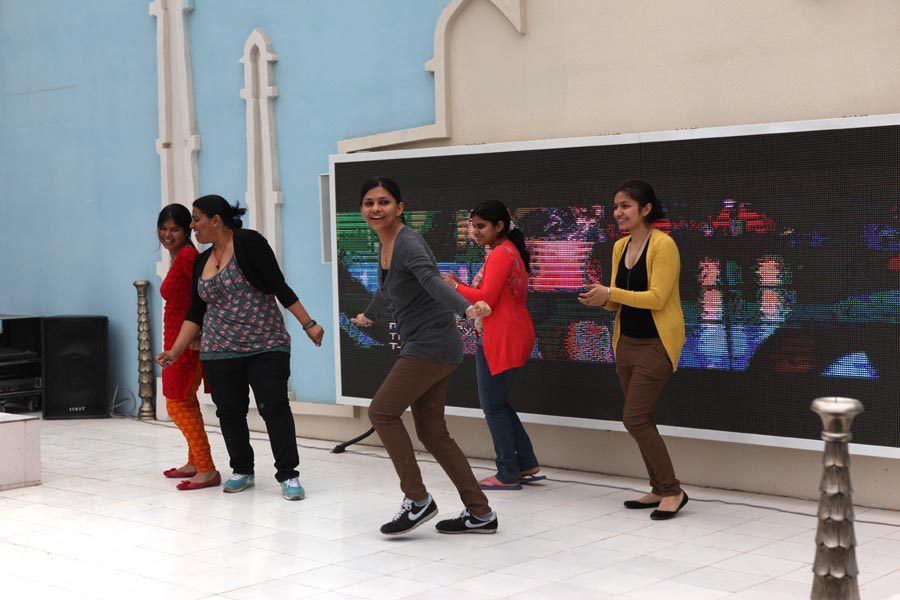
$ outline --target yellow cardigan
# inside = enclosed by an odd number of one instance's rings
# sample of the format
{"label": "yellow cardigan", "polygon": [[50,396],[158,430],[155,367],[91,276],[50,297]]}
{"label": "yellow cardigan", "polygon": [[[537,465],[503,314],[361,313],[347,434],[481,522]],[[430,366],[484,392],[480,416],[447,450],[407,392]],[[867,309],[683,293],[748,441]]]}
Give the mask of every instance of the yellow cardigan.
{"label": "yellow cardigan", "polygon": [[659,335],[673,366],[673,372],[677,369],[685,339],[685,323],[681,305],[679,289],[680,267],[680,255],[676,244],[670,236],[651,228],[646,262],[648,282],[648,291],[631,291],[615,287],[617,272],[622,255],[631,236],[620,239],[614,244],[609,299],[603,307],[610,311],[617,311],[613,341],[613,349],[615,353],[620,334],[621,305],[650,310]]}

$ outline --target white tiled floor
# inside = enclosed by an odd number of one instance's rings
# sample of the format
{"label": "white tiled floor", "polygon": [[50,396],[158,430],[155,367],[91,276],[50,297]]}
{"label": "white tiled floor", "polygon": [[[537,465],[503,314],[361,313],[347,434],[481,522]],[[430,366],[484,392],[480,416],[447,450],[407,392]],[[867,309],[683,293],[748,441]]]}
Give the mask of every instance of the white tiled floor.
{"label": "white tiled floor", "polygon": [[[272,476],[271,453],[262,435],[256,433],[257,487],[229,496],[217,488],[179,493],[160,471],[184,460],[182,437],[171,425],[114,419],[42,422],[43,486],[0,491],[0,598],[129,599],[263,599],[370,600],[591,599],[793,599],[809,597],[814,550],[815,502],[688,487],[692,500],[676,520],[652,523],[644,511],[623,511],[620,503],[645,487],[641,481],[546,468],[550,481],[518,492],[488,493],[501,521],[499,534],[488,536],[440,536],[429,524],[405,537],[384,538],[377,529],[396,512],[401,499],[393,469],[380,450],[358,446],[359,453],[329,454],[332,443],[301,440],[301,479],[309,496],[302,502],[284,501]],[[856,526],[862,595],[867,600],[900,599],[900,512],[858,509]],[[461,510],[457,494],[438,467],[422,456],[422,473],[444,516]],[[219,433],[210,431],[215,457],[224,470],[228,460]],[[479,476],[491,472],[487,461],[472,461]]]}

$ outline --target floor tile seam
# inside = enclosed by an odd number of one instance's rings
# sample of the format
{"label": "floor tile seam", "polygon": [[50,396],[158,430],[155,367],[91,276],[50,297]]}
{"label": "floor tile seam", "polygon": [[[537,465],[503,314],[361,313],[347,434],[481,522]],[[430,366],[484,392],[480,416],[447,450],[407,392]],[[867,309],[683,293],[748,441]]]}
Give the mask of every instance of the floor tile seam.
{"label": "floor tile seam", "polygon": [[[682,527],[692,529],[699,529],[700,531],[695,539],[709,535],[726,532],[729,527],[727,527],[720,529],[708,529],[704,527],[692,527],[688,524],[680,525]],[[659,538],[640,534],[645,531],[650,532],[656,530],[656,525],[648,518],[649,523],[645,526],[634,530],[629,531],[629,533],[638,536],[658,540]],[[678,543],[684,542],[690,540],[680,540]]]}
{"label": "floor tile seam", "polygon": [[[213,593],[198,587],[192,587],[189,583],[179,584],[175,584],[193,591],[202,592],[209,595],[201,597],[199,600],[209,597],[214,598],[224,597],[225,594],[229,594],[244,588],[248,588],[264,584],[273,581],[279,581],[284,578],[291,577],[305,571],[297,571],[299,572],[289,573],[277,578],[265,578],[264,580],[248,584],[240,584],[236,587],[224,589]],[[220,568],[230,568],[228,567],[222,567],[220,564]],[[163,582],[166,583],[173,583],[171,582]]]}
{"label": "floor tile seam", "polygon": [[810,547],[809,552],[810,560],[800,560],[792,558],[786,558],[782,556],[767,554],[763,554],[753,551],[748,551],[747,554],[751,556],[758,557],[781,560],[798,563],[798,568],[806,566],[811,568],[814,562],[815,547]]}
{"label": "floor tile seam", "polygon": [[864,545],[857,545],[853,547],[858,555],[861,551],[867,554],[871,554],[877,557],[882,558],[896,558],[898,554],[894,553],[890,553],[879,551],[874,551],[864,547]]}
{"label": "floor tile seam", "polygon": [[[396,596],[391,600],[400,600],[403,598],[419,594],[429,590],[443,587],[439,584],[433,584],[429,582],[424,582],[397,577],[390,575],[383,575],[373,578],[376,579],[387,577],[400,580],[407,583],[420,584],[430,586],[425,590],[421,590],[400,596]],[[337,593],[345,593],[356,597],[365,598],[371,598],[368,596],[363,596],[356,594],[340,591],[347,588],[356,586],[362,583],[370,583],[372,580],[365,580],[332,590]]]}
{"label": "floor tile seam", "polygon": [[[191,566],[191,577],[200,576],[212,571],[219,569],[228,568],[228,567],[198,560],[193,560]],[[124,567],[111,569],[113,573],[126,577],[140,577],[158,582],[167,583],[173,583],[171,580],[163,579],[145,572],[138,572],[126,570]],[[141,565],[144,567],[149,568],[157,562],[163,562],[173,558],[183,558],[183,556],[172,555],[171,557],[161,559],[158,561],[154,561],[147,565]]]}
{"label": "floor tile seam", "polygon": [[[336,593],[340,588],[334,587],[320,587],[317,582],[303,582],[296,585],[301,585],[321,590],[324,592],[332,592]],[[354,583],[341,586],[346,587],[373,580],[371,579],[377,579],[380,575],[372,573],[366,572],[367,575],[371,574],[372,576],[358,581]],[[302,573],[306,573],[310,571],[301,571],[301,572],[283,576],[283,577],[276,579],[279,581],[285,580],[290,577],[293,577]],[[285,583],[292,583],[294,582],[285,581]],[[344,582],[340,582],[336,585],[340,585]],[[336,565],[327,565],[331,567]]]}
{"label": "floor tile seam", "polygon": [[46,581],[41,579],[34,579],[22,574],[11,574],[13,576],[28,582],[40,584],[40,585],[60,590],[62,592],[74,592],[80,594],[82,597],[100,599],[96,596],[87,596],[81,591],[77,589],[64,587]]}
{"label": "floor tile seam", "polygon": [[[676,578],[699,571],[707,567],[709,565],[704,565],[692,570],[673,575],[663,578],[656,582],[647,586],[626,592],[629,593],[664,582],[673,582],[711,592],[723,592],[731,594],[726,590],[722,590],[715,588],[706,587],[689,583],[686,583],[675,581]],[[729,571],[736,574],[747,574],[742,572]]]}
{"label": "floor tile seam", "polygon": [[[900,576],[900,568],[897,569],[884,574],[879,575],[873,580],[868,582],[860,587],[865,587],[873,584],[880,580],[885,579],[889,577],[893,577]],[[898,587],[900,587],[900,581],[898,581]],[[862,568],[861,573],[865,572]]]}
{"label": "floor tile seam", "polygon": [[[772,575],[765,573],[746,571],[740,571],[733,569],[726,569],[722,567],[715,567],[717,568],[728,571],[746,575],[753,575],[767,578],[766,580],[751,587],[762,585],[768,582],[778,580],[785,576],[788,573],[784,573],[780,575]],[[714,567],[719,564],[728,560],[732,560],[744,555],[751,555],[751,552],[745,552],[737,556],[722,560],[708,566]],[[774,558],[788,562],[797,562],[787,559],[782,559],[775,557],[756,555],[753,556],[764,558]],[[812,563],[806,564],[798,563],[795,570],[808,566],[811,570]]]}
{"label": "floor tile seam", "polygon": [[[761,581],[742,591],[751,591],[754,589],[771,584],[776,584],[780,582],[792,581],[783,579],[784,575],[776,576],[772,577],[764,574],[759,574],[760,576],[767,577],[766,581]],[[810,569],[808,585],[810,590],[812,589],[814,574]],[[798,584],[803,582],[794,582]]]}
{"label": "floor tile seam", "polygon": [[[0,542],[24,548],[46,552],[45,550],[34,546],[29,546],[26,544],[11,541],[11,538],[19,536],[25,536],[33,534],[38,534],[55,535],[55,532],[59,532],[61,534],[69,534],[63,537],[71,537],[72,532],[67,531],[52,527],[46,527],[41,530],[16,534],[5,538],[0,538]],[[47,531],[50,530],[56,530],[54,531]]]}
{"label": "floor tile seam", "polygon": [[[322,562],[315,559],[312,559],[301,556],[267,548],[262,548],[254,546],[250,546],[252,549],[279,555],[278,558],[282,558],[294,559],[301,558],[305,560],[311,560],[315,562]],[[226,543],[225,545],[197,551],[198,552],[181,555],[181,557],[190,557],[194,555],[209,552],[220,551],[224,548],[230,546],[239,546],[243,543]],[[330,565],[335,563],[324,563],[324,566]],[[225,566],[218,563],[210,563],[220,566]]]}

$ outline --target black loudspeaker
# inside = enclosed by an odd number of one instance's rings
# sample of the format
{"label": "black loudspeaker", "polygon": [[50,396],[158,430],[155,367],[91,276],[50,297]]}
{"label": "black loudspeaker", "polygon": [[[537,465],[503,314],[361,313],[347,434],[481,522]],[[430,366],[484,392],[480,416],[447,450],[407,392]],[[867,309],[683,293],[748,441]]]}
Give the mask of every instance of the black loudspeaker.
{"label": "black loudspeaker", "polygon": [[44,391],[43,418],[48,419],[109,417],[111,412],[108,384],[108,318],[104,316],[73,316],[49,316],[43,319],[43,379]]}

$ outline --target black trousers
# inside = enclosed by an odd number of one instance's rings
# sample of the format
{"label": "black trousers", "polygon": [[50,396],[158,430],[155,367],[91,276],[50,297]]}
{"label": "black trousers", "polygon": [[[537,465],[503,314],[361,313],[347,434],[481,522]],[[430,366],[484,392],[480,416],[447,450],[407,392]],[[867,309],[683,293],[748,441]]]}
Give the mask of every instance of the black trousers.
{"label": "black trousers", "polygon": [[298,476],[299,459],[294,422],[287,394],[287,384],[290,373],[290,353],[275,351],[245,357],[215,360],[204,360],[203,365],[230,459],[230,465],[234,473],[254,474],[254,454],[250,442],[247,418],[249,406],[249,388],[253,389],[258,410],[265,423],[275,461],[276,479],[280,482]]}

